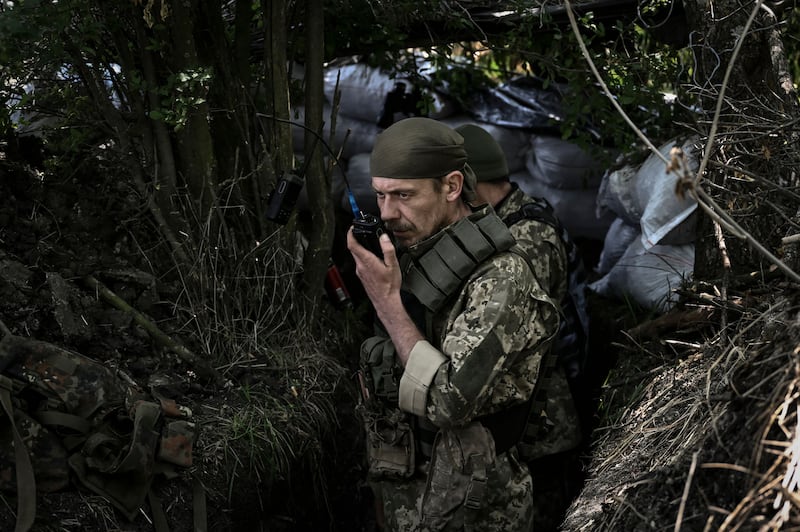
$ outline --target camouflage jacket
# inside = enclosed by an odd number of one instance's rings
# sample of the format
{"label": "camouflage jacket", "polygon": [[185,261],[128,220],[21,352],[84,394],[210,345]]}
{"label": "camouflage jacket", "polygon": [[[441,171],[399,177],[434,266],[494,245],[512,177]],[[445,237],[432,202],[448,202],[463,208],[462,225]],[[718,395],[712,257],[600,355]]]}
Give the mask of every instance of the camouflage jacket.
{"label": "camouflage jacket", "polygon": [[[451,244],[461,242],[451,226],[409,249],[400,261],[404,274],[403,289],[422,298],[406,306],[412,318],[422,304],[425,323],[415,320],[427,339],[416,344],[401,375],[394,408],[389,404],[386,409],[402,410],[416,420],[417,430],[433,430],[436,436],[429,444],[430,462],[420,462],[417,470],[404,478],[375,477],[373,486],[383,504],[387,530],[438,530],[523,531],[532,528],[532,480],[527,468],[521,465],[513,448],[503,453],[482,421],[493,414],[528,404],[539,374],[540,363],[559,327],[559,312],[521,254],[509,250],[514,244],[509,231],[490,207],[485,207],[459,223],[479,241],[488,223],[491,243],[504,242],[489,252]],[[421,271],[432,284],[440,287],[453,271],[465,275],[443,299],[432,301],[428,292],[420,293],[417,282],[409,280]],[[361,355],[376,360],[392,352],[390,339],[371,338],[364,342]],[[453,257],[461,251],[473,258],[482,256],[467,273]],[[430,266],[431,262],[449,271],[439,276]],[[397,453],[384,455],[384,463],[400,460]]]}
{"label": "camouflage jacket", "polygon": [[[542,356],[547,350],[559,324],[558,308],[549,297],[524,259],[514,252],[502,251],[493,254],[475,267],[458,293],[453,295],[431,317],[427,342],[419,342],[412,351],[400,381],[399,402],[401,409],[425,417],[436,426],[442,428],[464,425],[473,420],[529,399],[536,381]],[[406,263],[422,263],[427,254],[437,251],[439,243],[444,240],[445,230],[407,250]],[[475,213],[474,218],[498,218],[491,208],[485,208]]]}
{"label": "camouflage jacket", "polygon": [[[527,219],[522,219],[509,228],[519,247],[523,249],[529,257],[535,269],[535,275],[552,300],[556,302],[561,301],[567,292],[568,280],[566,275],[567,269],[567,261],[565,248],[556,230],[549,224],[535,220]],[[510,215],[517,212],[526,204],[533,202],[532,198],[515,186],[513,191],[495,207],[496,213],[502,220]]]}
{"label": "camouflage jacket", "polygon": [[[538,426],[529,426],[528,431],[523,438],[525,446],[519,452],[524,459],[529,460],[571,449],[578,445],[582,436],[579,418],[564,368],[559,364],[541,385],[542,389],[538,392],[546,403]],[[569,284],[567,252],[558,231],[551,225],[542,221],[522,217],[509,227],[518,247],[526,254],[533,267],[535,275],[554,302],[562,302],[566,299]],[[524,205],[532,203],[534,199],[524,193],[516,186],[495,208],[499,217],[505,220],[522,209]]]}

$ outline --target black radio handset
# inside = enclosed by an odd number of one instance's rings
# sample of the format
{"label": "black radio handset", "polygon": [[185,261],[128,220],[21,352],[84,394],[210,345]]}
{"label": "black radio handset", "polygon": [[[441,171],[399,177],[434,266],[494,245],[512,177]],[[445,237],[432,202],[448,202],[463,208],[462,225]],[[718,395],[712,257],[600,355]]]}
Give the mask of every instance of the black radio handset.
{"label": "black radio handset", "polygon": [[371,251],[379,257],[383,258],[383,255],[380,243],[379,238],[384,232],[383,226],[381,220],[377,217],[369,213],[365,213],[359,209],[352,193],[348,185],[347,190],[351,207],[354,215],[353,228],[353,234],[356,239],[362,246]]}
{"label": "black radio handset", "polygon": [[[300,193],[304,185],[304,177],[310,161],[310,156],[304,163],[303,167],[298,174],[287,172],[283,174],[270,194],[268,200],[265,217],[274,222],[283,225],[287,223],[292,212],[295,206]],[[318,141],[318,137],[314,137],[315,143]]]}

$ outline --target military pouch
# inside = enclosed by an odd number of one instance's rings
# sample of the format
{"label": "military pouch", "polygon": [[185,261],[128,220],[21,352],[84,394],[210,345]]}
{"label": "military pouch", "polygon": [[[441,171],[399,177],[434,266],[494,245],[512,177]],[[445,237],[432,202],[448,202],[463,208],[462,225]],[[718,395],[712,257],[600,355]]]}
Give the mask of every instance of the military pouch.
{"label": "military pouch", "polygon": [[494,466],[496,455],[494,441],[490,432],[480,422],[474,422],[464,427],[440,431],[437,435],[434,446],[421,508],[421,528],[425,530],[463,529],[470,531],[476,518],[486,507],[486,495],[487,474]]}
{"label": "military pouch", "polygon": [[370,480],[404,479],[413,476],[416,465],[414,435],[407,415],[398,409],[381,409],[377,411],[364,404],[357,406],[357,411],[365,425],[368,468],[368,476]]}
{"label": "military pouch", "polygon": [[361,345],[361,374],[364,379],[364,387],[368,394],[382,400],[390,405],[396,404],[398,399],[399,381],[399,370],[396,364],[396,352],[394,346],[389,338],[376,336],[366,339]]}

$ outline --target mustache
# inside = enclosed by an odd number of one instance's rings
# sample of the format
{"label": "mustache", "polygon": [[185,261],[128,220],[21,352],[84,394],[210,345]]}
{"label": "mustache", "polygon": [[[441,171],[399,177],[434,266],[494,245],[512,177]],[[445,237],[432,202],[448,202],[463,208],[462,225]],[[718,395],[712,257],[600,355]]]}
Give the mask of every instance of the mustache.
{"label": "mustache", "polygon": [[409,231],[413,229],[413,225],[405,223],[394,223],[390,224],[386,224],[385,227],[388,230],[392,232],[398,232]]}

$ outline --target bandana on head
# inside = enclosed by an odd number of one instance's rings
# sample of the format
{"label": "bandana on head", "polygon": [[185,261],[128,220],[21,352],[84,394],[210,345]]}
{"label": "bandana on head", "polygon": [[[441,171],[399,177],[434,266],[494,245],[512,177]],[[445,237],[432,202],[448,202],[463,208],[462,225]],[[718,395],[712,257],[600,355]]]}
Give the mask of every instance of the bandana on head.
{"label": "bandana on head", "polygon": [[440,178],[453,171],[461,171],[464,176],[462,196],[465,201],[475,200],[475,175],[468,163],[463,137],[447,125],[429,118],[419,117],[411,117],[397,122],[378,135],[371,155],[370,164],[371,176],[376,177],[407,179]]}

